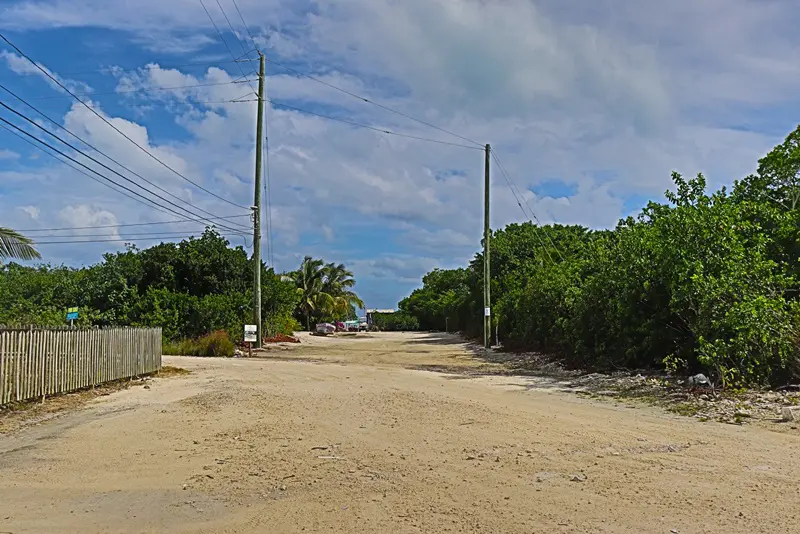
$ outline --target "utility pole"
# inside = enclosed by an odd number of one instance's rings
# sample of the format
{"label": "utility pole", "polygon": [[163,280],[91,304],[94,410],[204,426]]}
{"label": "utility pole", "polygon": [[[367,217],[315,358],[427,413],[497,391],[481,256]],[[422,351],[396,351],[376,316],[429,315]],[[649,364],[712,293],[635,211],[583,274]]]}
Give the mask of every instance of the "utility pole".
{"label": "utility pole", "polygon": [[262,164],[263,136],[264,104],[265,60],[264,55],[259,52],[260,63],[258,89],[258,108],[256,138],[255,181],[253,214],[254,230],[254,250],[253,254],[254,266],[253,289],[254,298],[253,303],[253,319],[256,325],[257,337],[255,346],[259,349],[262,345],[262,322],[261,299],[261,186]]}
{"label": "utility pole", "polygon": [[485,179],[484,212],[484,347],[488,350],[491,346],[491,311],[490,288],[490,234],[491,236],[490,224],[490,144],[485,144]]}

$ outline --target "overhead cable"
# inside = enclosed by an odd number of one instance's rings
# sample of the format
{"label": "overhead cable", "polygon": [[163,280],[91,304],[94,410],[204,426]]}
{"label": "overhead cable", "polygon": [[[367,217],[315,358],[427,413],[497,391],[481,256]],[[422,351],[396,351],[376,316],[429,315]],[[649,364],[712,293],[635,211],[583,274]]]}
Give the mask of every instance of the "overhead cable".
{"label": "overhead cable", "polygon": [[[168,191],[132,170],[96,147],[56,121],[15,93],[0,83],[0,88],[8,93],[60,129],[64,131],[88,147],[125,170],[173,198],[190,206],[212,217],[216,217],[216,214],[203,209],[190,203]],[[19,116],[24,118],[33,125],[49,134],[49,132],[42,127],[6,105],[0,101],[0,105],[10,110]]]}
{"label": "overhead cable", "polygon": [[329,120],[341,122],[350,125],[375,131],[380,133],[423,141],[452,146],[477,150],[483,150],[482,146],[480,147],[467,145],[407,134],[400,133],[389,130],[352,121],[345,119],[334,117],[309,110],[292,106],[269,99],[264,99],[274,105],[307,114],[314,115]]}
{"label": "overhead cable", "polygon": [[249,207],[238,204],[212,192],[201,185],[188,178],[167,164],[159,158],[143,147],[118,128],[101,114],[75,94],[62,83],[10,41],[6,36],[0,33],[0,38],[15,50],[20,55],[26,59],[51,80],[68,93],[85,107],[109,126],[150,157],[175,174],[199,189],[231,205],[244,209],[249,210]]}
{"label": "overhead cable", "polygon": [[476,145],[482,149],[485,145],[474,140],[440,127],[428,122],[374,101],[370,99],[337,86],[318,78],[271,59],[267,58],[269,62],[285,69],[298,75],[312,80],[357,99],[380,108],[384,110],[414,121],[447,134]]}
{"label": "overhead cable", "polygon": [[[62,151],[39,138],[23,130],[0,116],[0,121],[18,131],[24,135],[29,137],[65,158],[95,174],[107,181],[143,199],[180,217],[186,218],[187,216],[168,207],[159,204],[124,185],[119,183],[75,159],[68,155]],[[120,176],[130,182],[133,181],[121,175]],[[222,226],[229,230],[236,231],[238,230]],[[160,198],[171,204],[176,205],[161,197]],[[92,160],[91,156],[86,156],[85,153],[81,153],[88,158]],[[120,174],[115,171],[111,171],[118,175]],[[159,196],[151,192],[155,196]]]}
{"label": "overhead cable", "polygon": [[[29,123],[33,126],[41,130],[83,156],[88,159],[137,187],[173,206],[184,211],[193,217],[198,217],[198,214],[193,212],[179,204],[171,201],[139,184],[115,170],[99,161],[57,135],[43,127],[35,121],[4,103],[0,100],[0,106],[8,110]],[[166,193],[179,201],[194,207],[190,204],[143,177],[137,175],[150,185]],[[225,227],[230,230],[234,230],[233,228]]]}
{"label": "overhead cable", "polygon": [[[147,226],[203,222],[207,219],[186,219],[180,220],[159,221],[138,223],[130,223],[107,225],[100,225],[76,227],[46,228],[38,228],[20,229],[19,232],[28,234],[30,233],[52,231],[67,231],[91,229],[118,228],[126,227]],[[237,218],[250,217],[250,215],[234,215],[213,218],[220,220],[225,220]]]}
{"label": "overhead cable", "polygon": [[[493,149],[492,153],[492,157],[500,170],[516,199],[518,194],[513,190],[516,186],[511,177],[506,171],[495,152]],[[519,196],[528,208],[531,216],[531,223],[534,219],[538,225],[538,229],[542,229],[543,226],[535,212],[521,192],[519,192]],[[551,245],[562,261],[565,259],[556,245],[549,234],[549,233],[544,232]],[[536,231],[537,236],[549,257],[552,263],[553,260],[543,242]],[[528,217],[518,198],[517,201],[527,218]]]}

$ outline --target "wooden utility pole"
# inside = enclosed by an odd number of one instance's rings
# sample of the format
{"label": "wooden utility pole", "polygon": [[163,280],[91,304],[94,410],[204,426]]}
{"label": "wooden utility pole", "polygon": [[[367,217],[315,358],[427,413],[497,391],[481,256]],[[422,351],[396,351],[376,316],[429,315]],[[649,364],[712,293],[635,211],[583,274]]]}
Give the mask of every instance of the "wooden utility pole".
{"label": "wooden utility pole", "polygon": [[264,55],[259,52],[260,62],[258,90],[256,145],[254,202],[253,210],[254,222],[254,250],[253,254],[254,266],[253,289],[254,298],[253,303],[253,319],[256,326],[257,337],[255,345],[258,349],[262,346],[261,282],[261,188],[263,137],[264,103],[265,61]]}
{"label": "wooden utility pole", "polygon": [[490,287],[490,236],[491,236],[490,223],[490,144],[485,144],[485,177],[484,212],[484,345],[487,350],[491,347],[491,310]]}

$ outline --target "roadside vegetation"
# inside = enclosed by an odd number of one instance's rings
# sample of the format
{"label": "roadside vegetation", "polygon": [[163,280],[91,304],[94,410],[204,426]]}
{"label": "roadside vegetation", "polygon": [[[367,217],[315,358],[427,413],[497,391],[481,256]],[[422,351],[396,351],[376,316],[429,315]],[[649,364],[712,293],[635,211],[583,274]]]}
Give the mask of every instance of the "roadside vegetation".
{"label": "roadside vegetation", "polygon": [[[760,160],[757,172],[736,182],[732,189],[709,193],[703,175],[688,179],[673,173],[674,191],[667,191],[665,203],[650,202],[638,216],[621,220],[613,230],[594,231],[580,226],[513,224],[492,233],[492,270],[493,320],[503,344],[510,349],[547,351],[580,366],[598,369],[660,368],[682,373],[704,372],[726,387],[781,385],[800,377],[800,195],[800,127]],[[472,337],[482,335],[483,256],[479,252],[467,268],[429,272],[420,287],[400,303],[401,314],[416,318],[421,329],[459,330]]]}
{"label": "roadside vegetation", "polygon": [[[225,238],[209,227],[202,236],[175,243],[163,243],[142,250],[130,244],[123,252],[105,254],[101,263],[81,268],[45,265],[26,266],[15,263],[0,264],[0,325],[64,326],[67,307],[79,307],[77,325],[162,327],[165,353],[229,356],[243,336],[243,325],[252,321],[252,261],[242,247],[233,248]],[[346,266],[306,257],[297,271],[278,273],[262,264],[262,313],[265,336],[294,333],[304,323],[322,320],[344,320],[355,316],[355,308],[363,304],[354,291],[355,279]],[[28,239],[14,232],[0,229],[0,257],[38,258]]]}

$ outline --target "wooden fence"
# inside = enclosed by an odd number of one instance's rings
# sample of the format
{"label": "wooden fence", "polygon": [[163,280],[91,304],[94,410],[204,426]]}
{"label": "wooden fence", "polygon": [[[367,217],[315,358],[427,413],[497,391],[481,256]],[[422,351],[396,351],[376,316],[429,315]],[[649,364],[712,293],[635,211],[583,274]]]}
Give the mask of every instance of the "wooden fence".
{"label": "wooden fence", "polygon": [[72,391],[120,379],[152,373],[161,369],[161,328],[56,329],[22,329],[0,328],[0,405]]}

